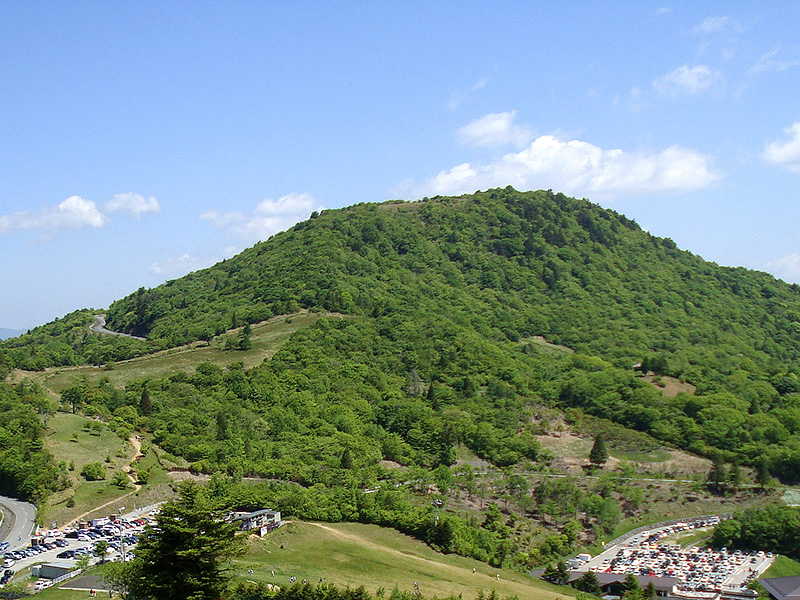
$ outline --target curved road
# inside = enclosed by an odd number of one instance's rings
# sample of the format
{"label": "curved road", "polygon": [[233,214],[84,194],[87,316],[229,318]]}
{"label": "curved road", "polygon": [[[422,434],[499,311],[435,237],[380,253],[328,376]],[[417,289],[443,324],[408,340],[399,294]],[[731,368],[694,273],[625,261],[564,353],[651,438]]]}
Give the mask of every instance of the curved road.
{"label": "curved road", "polygon": [[105,328],[106,321],[105,318],[105,314],[94,315],[94,323],[88,327],[93,332],[103,334],[127,337],[143,341],[146,341],[146,338],[135,336],[129,334],[111,331]]}
{"label": "curved road", "polygon": [[26,547],[30,541],[30,536],[34,529],[35,523],[36,508],[33,504],[6,497],[0,496],[0,510],[2,510],[4,518],[0,530],[0,541],[8,541],[12,550],[19,548]]}

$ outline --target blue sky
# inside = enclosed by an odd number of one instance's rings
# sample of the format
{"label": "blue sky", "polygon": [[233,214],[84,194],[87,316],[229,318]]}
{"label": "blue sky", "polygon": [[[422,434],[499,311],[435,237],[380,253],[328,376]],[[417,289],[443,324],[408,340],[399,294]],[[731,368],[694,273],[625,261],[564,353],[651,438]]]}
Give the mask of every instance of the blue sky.
{"label": "blue sky", "polygon": [[229,256],[321,209],[396,198],[410,199],[511,185],[521,189],[552,189],[591,200],[635,218],[643,228],[719,264],[766,270],[788,281],[800,281],[800,43],[797,39],[800,3],[503,2],[184,2],[8,2],[0,2],[0,327],[29,328],[83,307],[101,308],[141,286],[151,287]]}

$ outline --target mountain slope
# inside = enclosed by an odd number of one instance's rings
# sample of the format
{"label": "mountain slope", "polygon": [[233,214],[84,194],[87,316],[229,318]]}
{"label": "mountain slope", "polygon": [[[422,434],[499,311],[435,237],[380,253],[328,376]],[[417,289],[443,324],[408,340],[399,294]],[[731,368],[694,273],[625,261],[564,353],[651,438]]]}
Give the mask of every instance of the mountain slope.
{"label": "mountain slope", "polygon": [[800,350],[800,291],[765,274],[720,267],[677,249],[671,240],[652,237],[627,218],[589,203],[546,192],[521,193],[510,190],[495,190],[461,198],[439,198],[422,202],[363,205],[324,213],[211,268],[151,290],[141,290],[109,307],[109,324],[117,329],[175,343],[209,336],[246,321],[254,322],[274,314],[315,307],[369,316],[435,314],[468,324],[489,338],[505,337],[511,341],[534,334],[627,365],[654,351],[668,354],[671,373],[697,378],[696,371],[714,360],[726,373],[749,360],[762,367],[772,363],[795,361]]}
{"label": "mountain slope", "polygon": [[[547,405],[592,413],[695,452],[753,464],[766,460],[773,472],[789,480],[800,480],[800,384],[795,363],[800,349],[800,294],[797,289],[762,273],[720,267],[677,248],[671,240],[650,236],[629,219],[585,201],[546,191],[520,193],[509,188],[460,197],[358,205],[321,214],[208,269],[119,300],[108,309],[109,328],[149,337],[147,343],[98,338],[86,333],[87,310],[3,344],[7,363],[43,365],[49,360],[107,360],[215,336],[233,327],[306,308],[362,316],[336,324],[324,319],[292,336],[286,346],[258,370],[226,373],[206,366],[190,379],[163,380],[151,386],[157,419],[147,421],[161,444],[195,463],[198,470],[240,469],[247,473],[290,477],[309,483],[325,479],[318,467],[340,469],[347,449],[358,449],[366,466],[381,458],[431,465],[451,462],[454,445],[461,443],[498,465],[541,456],[535,441],[536,406]],[[632,373],[631,364],[642,361],[650,371],[682,377],[697,386],[697,396],[666,397]],[[532,335],[575,349],[575,355],[555,352]],[[127,405],[135,409],[141,388],[129,385]],[[121,401],[106,389],[95,395],[109,394],[108,411],[118,410]]]}

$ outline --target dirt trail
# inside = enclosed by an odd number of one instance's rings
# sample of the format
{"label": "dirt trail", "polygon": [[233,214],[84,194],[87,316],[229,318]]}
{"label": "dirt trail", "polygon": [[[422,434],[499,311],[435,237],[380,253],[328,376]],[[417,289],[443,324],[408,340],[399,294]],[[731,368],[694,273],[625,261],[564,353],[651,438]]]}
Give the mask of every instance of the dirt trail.
{"label": "dirt trail", "polygon": [[134,494],[140,490],[141,486],[137,484],[135,479],[132,474],[132,470],[131,465],[142,455],[141,450],[141,441],[132,436],[128,441],[134,447],[135,451],[134,455],[129,463],[122,467],[122,471],[126,473],[133,484],[134,489],[130,492],[124,495],[98,506],[94,507],[71,520],[67,525],[68,526],[80,521],[90,514],[110,506],[114,506],[118,508],[123,500]]}

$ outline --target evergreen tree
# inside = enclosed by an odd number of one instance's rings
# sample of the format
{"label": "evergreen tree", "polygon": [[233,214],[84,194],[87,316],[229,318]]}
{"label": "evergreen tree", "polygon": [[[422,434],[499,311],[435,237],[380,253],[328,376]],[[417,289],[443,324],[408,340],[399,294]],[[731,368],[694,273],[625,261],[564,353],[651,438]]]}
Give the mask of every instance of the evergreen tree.
{"label": "evergreen tree", "polygon": [[623,581],[621,585],[622,598],[629,600],[640,600],[643,596],[643,590],[634,574],[628,573]]}
{"label": "evergreen tree", "polygon": [[147,387],[147,382],[145,382],[142,387],[142,389],[139,406],[139,411],[142,416],[147,416],[151,415],[152,411],[152,403],[149,391]]}
{"label": "evergreen tree", "polygon": [[119,591],[131,600],[215,600],[221,596],[228,579],[226,564],[230,558],[241,553],[242,547],[235,537],[236,526],[224,519],[224,511],[212,507],[202,494],[201,488],[194,482],[185,482],[181,485],[179,498],[164,505],[156,518],[156,525],[145,529],[139,539],[135,560],[125,563],[117,563],[107,572],[106,579]]}
{"label": "evergreen tree", "polygon": [[726,479],[726,473],[724,460],[720,454],[716,453],[713,457],[712,462],[712,466],[707,477],[707,481],[710,487],[717,492],[721,491]]}
{"label": "evergreen tree", "polygon": [[742,477],[741,468],[737,460],[731,463],[728,475],[728,481],[730,486],[734,491],[738,491],[741,485],[742,481]]}
{"label": "evergreen tree", "polygon": [[342,453],[340,460],[340,468],[344,469],[348,469],[348,470],[353,468],[353,460],[351,450],[347,447]]}
{"label": "evergreen tree", "polygon": [[756,482],[760,487],[763,490],[769,487],[773,484],[773,480],[769,472],[767,461],[763,459],[756,464]]}
{"label": "evergreen tree", "polygon": [[592,571],[587,571],[583,576],[576,581],[575,586],[578,589],[596,596],[599,596],[603,593],[596,573]]}
{"label": "evergreen tree", "polygon": [[650,581],[646,587],[644,591],[644,597],[648,600],[654,600],[657,596],[657,592],[653,581]]}
{"label": "evergreen tree", "polygon": [[603,434],[597,434],[596,436],[591,450],[589,456],[590,463],[594,466],[601,467],[605,464],[609,456],[607,451]]}

